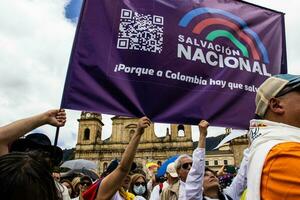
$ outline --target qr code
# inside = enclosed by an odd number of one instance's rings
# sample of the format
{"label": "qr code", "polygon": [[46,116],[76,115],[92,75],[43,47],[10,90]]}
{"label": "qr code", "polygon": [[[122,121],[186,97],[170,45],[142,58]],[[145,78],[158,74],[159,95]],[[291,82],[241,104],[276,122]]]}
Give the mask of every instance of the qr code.
{"label": "qr code", "polygon": [[145,51],[157,53],[161,53],[163,44],[163,29],[164,19],[162,16],[152,15],[146,15],[137,13],[127,9],[122,9],[121,12],[119,30],[117,46],[118,49],[128,49]]}

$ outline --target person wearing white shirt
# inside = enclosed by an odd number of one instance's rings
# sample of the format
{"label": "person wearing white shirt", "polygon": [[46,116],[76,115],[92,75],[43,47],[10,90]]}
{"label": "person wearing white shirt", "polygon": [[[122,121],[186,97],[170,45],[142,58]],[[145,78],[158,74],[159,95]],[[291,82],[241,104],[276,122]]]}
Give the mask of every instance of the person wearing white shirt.
{"label": "person wearing white shirt", "polygon": [[166,173],[167,180],[162,183],[160,183],[154,187],[152,193],[151,191],[150,199],[148,200],[160,200],[160,195],[163,189],[167,188],[170,185],[174,185],[172,184],[178,181],[178,175],[175,168],[175,164],[176,163],[172,162],[167,166]]}
{"label": "person wearing white shirt", "polygon": [[175,168],[179,178],[179,181],[177,181],[168,187],[169,188],[164,189],[161,195],[161,200],[184,200],[186,199],[185,195],[185,183],[188,173],[191,168],[192,164],[192,158],[188,155],[185,154],[178,157],[175,162]]}
{"label": "person wearing white shirt", "polygon": [[193,155],[193,164],[191,169],[187,177],[185,191],[186,189],[186,199],[189,200],[239,200],[242,193],[245,189],[247,184],[247,180],[246,176],[248,159],[246,155],[247,155],[245,150],[244,157],[237,175],[229,187],[224,189],[223,192],[220,189],[220,185],[219,181],[214,172],[208,168],[205,168],[205,142],[207,133],[207,129],[209,125],[208,121],[202,120],[198,125],[200,133],[198,148],[194,150]]}

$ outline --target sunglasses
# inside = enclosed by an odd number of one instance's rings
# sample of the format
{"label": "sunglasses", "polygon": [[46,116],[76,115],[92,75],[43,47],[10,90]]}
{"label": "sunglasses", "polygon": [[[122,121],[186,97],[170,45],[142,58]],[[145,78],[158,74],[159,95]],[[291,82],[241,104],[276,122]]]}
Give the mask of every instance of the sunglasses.
{"label": "sunglasses", "polygon": [[139,185],[145,186],[147,184],[144,182],[137,182],[133,184],[136,186],[141,186]]}
{"label": "sunglasses", "polygon": [[188,163],[185,163],[181,165],[181,168],[186,170],[190,168],[188,167],[192,167],[192,162]]}
{"label": "sunglasses", "polygon": [[85,186],[89,186],[93,183],[89,182],[80,182],[81,185]]}

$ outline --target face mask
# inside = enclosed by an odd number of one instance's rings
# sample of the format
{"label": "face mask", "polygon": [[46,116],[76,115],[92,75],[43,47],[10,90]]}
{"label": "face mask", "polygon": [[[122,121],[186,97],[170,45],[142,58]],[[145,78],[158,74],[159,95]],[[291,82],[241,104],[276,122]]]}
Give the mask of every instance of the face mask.
{"label": "face mask", "polygon": [[134,184],[133,190],[137,195],[141,195],[145,193],[146,189],[146,187],[142,185],[137,186],[135,185]]}

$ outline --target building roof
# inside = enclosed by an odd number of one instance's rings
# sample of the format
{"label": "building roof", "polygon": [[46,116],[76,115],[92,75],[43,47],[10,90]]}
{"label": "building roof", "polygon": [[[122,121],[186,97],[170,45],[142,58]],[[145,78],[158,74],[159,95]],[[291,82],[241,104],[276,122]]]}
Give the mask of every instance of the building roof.
{"label": "building roof", "polygon": [[[207,137],[206,140],[206,151],[216,151],[218,150],[213,150],[226,136],[226,134],[224,134],[214,137]],[[193,145],[194,149],[197,148],[198,144],[198,141],[195,141],[194,143],[193,141]]]}

